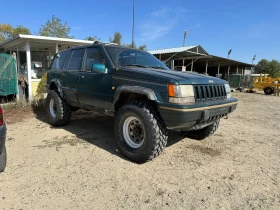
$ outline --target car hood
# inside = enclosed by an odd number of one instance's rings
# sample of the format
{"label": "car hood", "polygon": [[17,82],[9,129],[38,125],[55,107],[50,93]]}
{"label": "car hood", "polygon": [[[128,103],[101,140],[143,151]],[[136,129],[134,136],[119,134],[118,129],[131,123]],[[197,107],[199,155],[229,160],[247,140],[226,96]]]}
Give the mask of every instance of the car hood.
{"label": "car hood", "polygon": [[206,84],[224,84],[228,82],[226,81],[218,78],[205,75],[201,74],[171,70],[161,70],[146,68],[122,68],[117,71],[116,76],[119,77],[132,78],[138,80],[162,83],[164,83],[169,84],[167,83],[176,84],[201,84],[199,85]]}

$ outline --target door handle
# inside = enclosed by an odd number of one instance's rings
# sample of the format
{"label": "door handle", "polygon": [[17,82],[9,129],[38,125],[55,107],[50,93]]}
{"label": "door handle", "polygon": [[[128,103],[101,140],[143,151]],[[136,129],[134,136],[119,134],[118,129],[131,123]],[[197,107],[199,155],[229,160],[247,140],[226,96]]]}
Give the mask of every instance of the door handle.
{"label": "door handle", "polygon": [[82,76],[81,74],[80,78],[84,78],[83,74]]}

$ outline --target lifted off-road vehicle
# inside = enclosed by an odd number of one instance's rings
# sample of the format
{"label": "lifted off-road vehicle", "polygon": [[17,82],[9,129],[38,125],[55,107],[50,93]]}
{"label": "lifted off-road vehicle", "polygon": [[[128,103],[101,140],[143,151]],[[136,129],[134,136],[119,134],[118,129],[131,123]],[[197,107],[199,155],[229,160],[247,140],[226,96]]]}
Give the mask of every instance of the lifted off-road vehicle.
{"label": "lifted off-road vehicle", "polygon": [[56,54],[47,75],[47,87],[48,95],[46,101],[46,111],[50,125],[61,126],[69,123],[72,111],[79,108],[87,110],[98,109],[114,117],[115,121],[114,126],[115,137],[118,149],[128,158],[137,162],[143,162],[153,159],[161,153],[167,144],[167,131],[170,129],[184,132],[185,136],[194,139],[201,140],[213,134],[218,128],[220,119],[235,109],[237,105],[237,99],[231,97],[230,88],[226,81],[208,76],[171,70],[155,57],[147,52],[105,43],[95,43],[91,45],[73,48],[62,51]]}

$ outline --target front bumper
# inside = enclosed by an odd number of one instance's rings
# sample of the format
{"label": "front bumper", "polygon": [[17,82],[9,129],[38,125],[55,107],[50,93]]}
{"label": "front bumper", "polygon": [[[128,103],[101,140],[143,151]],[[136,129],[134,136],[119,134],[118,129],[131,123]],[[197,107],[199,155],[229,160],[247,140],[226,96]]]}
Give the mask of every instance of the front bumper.
{"label": "front bumper", "polygon": [[219,119],[221,117],[225,116],[229,113],[233,112],[237,106],[237,99],[234,98],[229,101],[222,103],[210,104],[205,104],[204,106],[184,108],[175,107],[161,106],[159,107],[160,113],[164,121],[167,128],[177,130],[187,130],[192,128],[197,125],[203,124],[205,122],[211,122],[211,120]]}
{"label": "front bumper", "polygon": [[1,154],[5,146],[6,138],[6,125],[4,121],[4,123],[1,127],[0,125],[0,154]]}

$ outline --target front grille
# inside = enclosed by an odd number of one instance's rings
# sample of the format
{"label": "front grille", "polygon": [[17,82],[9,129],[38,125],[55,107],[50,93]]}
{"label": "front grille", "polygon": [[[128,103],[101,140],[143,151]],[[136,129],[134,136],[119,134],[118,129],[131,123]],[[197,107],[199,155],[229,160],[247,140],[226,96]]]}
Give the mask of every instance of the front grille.
{"label": "front grille", "polygon": [[224,85],[194,85],[195,98],[196,102],[201,102],[213,100],[218,100],[225,99],[227,96],[226,92],[225,87]]}

